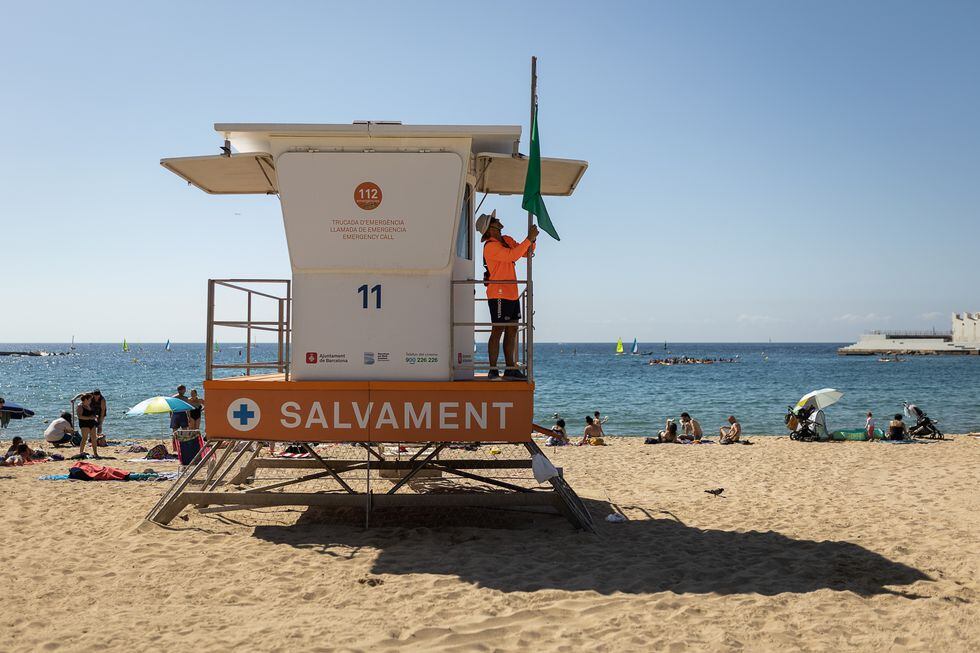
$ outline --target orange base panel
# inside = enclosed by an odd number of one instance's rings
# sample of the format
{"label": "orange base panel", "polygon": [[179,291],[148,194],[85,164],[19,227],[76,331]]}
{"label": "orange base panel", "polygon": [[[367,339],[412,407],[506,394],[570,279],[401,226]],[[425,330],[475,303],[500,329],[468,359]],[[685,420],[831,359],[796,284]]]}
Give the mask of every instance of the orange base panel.
{"label": "orange base panel", "polygon": [[534,383],[515,381],[393,382],[333,381],[285,381],[282,375],[264,375],[204,381],[206,426],[208,438],[292,442],[528,442],[532,429]]}

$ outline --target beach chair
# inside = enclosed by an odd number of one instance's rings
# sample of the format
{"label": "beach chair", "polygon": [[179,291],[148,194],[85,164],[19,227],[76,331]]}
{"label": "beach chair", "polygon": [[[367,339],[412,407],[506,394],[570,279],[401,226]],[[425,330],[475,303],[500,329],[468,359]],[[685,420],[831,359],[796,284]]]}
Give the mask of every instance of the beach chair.
{"label": "beach chair", "polygon": [[176,430],[173,435],[173,447],[174,451],[178,457],[178,462],[182,467],[191,464],[204,448],[205,442],[200,430]]}

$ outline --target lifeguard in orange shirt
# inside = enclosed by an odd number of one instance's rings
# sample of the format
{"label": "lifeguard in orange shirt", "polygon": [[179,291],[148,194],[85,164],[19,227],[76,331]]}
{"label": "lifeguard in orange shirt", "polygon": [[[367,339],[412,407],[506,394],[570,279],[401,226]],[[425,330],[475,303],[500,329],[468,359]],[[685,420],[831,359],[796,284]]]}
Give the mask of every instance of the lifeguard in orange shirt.
{"label": "lifeguard in orange shirt", "polygon": [[527,238],[520,243],[502,233],[503,224],[496,218],[496,211],[478,217],[475,227],[482,234],[484,266],[485,270],[484,277],[492,326],[488,342],[489,365],[489,379],[499,379],[501,375],[497,367],[501,337],[503,336],[505,364],[504,378],[526,380],[526,376],[517,366],[518,323],[521,318],[521,312],[516,271],[516,262],[531,255],[539,231],[533,223],[529,228]]}

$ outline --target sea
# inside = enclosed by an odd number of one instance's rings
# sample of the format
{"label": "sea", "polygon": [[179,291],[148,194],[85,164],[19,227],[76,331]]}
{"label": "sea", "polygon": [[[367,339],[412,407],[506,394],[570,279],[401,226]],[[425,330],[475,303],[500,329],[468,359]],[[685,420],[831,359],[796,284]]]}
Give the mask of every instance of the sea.
{"label": "sea", "polygon": [[[948,433],[980,432],[980,356],[911,356],[899,362],[879,362],[877,357],[840,357],[835,352],[843,343],[812,344],[774,343],[658,343],[639,343],[637,355],[615,353],[615,343],[535,343],[535,415],[537,423],[551,426],[558,415],[565,419],[570,434],[580,434],[586,416],[597,410],[608,419],[603,428],[610,435],[648,436],[662,429],[666,419],[686,411],[700,420],[706,432],[715,432],[730,414],[737,415],[748,435],[786,435],[784,420],[788,406],[810,391],[830,386],[844,392],[843,400],[826,410],[829,429],[863,428],[867,411],[873,411],[880,426],[907,401],[920,405]],[[118,344],[78,344],[71,354],[36,357],[0,356],[0,397],[35,411],[35,417],[12,421],[0,435],[4,441],[16,435],[39,439],[46,423],[71,406],[71,399],[79,393],[99,388],[108,401],[106,432],[114,440],[157,438],[169,435],[167,416],[126,416],[127,409],[150,396],[174,394],[180,383],[203,392],[205,346],[201,344],[173,344],[169,352],[163,343],[130,343],[128,353]],[[0,350],[33,350],[69,352],[69,344],[23,343],[0,345]],[[243,344],[222,343],[215,361],[233,363],[244,360]],[[677,357],[735,360],[714,364],[650,365],[651,360]],[[253,345],[253,361],[274,359],[275,344]]]}

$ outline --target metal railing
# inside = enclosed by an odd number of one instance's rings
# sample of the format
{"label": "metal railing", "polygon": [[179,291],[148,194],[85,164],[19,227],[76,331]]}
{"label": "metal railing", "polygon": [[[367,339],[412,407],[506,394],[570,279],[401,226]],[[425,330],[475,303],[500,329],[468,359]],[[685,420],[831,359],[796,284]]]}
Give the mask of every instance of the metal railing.
{"label": "metal railing", "polygon": [[[498,369],[516,369],[525,373],[529,381],[533,379],[533,309],[529,311],[531,292],[531,283],[527,280],[516,280],[512,281],[493,281],[494,284],[514,284],[525,288],[520,292],[518,300],[521,304],[521,320],[510,324],[518,329],[518,354],[516,367],[509,367],[499,359],[505,359],[504,352],[500,351],[497,363],[494,367]],[[477,361],[474,357],[470,364],[457,364],[455,356],[455,327],[472,327],[475,333],[490,333],[493,327],[502,325],[488,322],[455,321],[455,287],[461,285],[472,285],[489,283],[482,279],[466,279],[464,280],[452,280],[450,290],[450,314],[451,318],[450,345],[451,379],[455,377],[455,370],[490,371],[490,360]],[[475,298],[476,302],[488,303],[489,298]]]}
{"label": "metal railing", "polygon": [[945,331],[933,329],[929,330],[874,330],[869,333],[876,335],[881,335],[892,338],[928,338],[935,337],[940,338],[945,337],[947,338],[952,337],[952,331]]}
{"label": "metal railing", "polygon": [[[212,380],[214,370],[225,369],[242,369],[247,377],[253,370],[274,370],[289,379],[289,352],[291,341],[291,281],[280,279],[209,279],[208,285],[206,360],[206,380]],[[214,361],[215,327],[243,329],[245,333],[244,363],[218,363]],[[218,286],[246,293],[245,320],[215,320],[215,291]],[[253,332],[276,332],[277,355],[275,360],[253,360]],[[253,320],[253,312],[257,301],[275,301],[278,318],[274,320]],[[255,289],[252,285],[260,285],[263,289],[274,286],[269,292]],[[276,285],[280,294],[274,294]]]}

